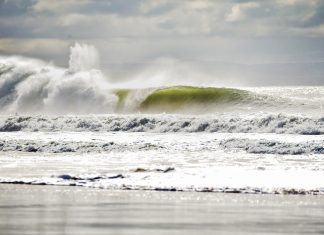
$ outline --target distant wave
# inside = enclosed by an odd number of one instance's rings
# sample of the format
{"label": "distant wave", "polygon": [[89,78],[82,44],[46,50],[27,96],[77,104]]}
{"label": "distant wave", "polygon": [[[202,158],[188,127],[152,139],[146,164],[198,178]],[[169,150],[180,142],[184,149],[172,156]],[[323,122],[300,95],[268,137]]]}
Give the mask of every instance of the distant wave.
{"label": "distant wave", "polygon": [[291,134],[314,135],[320,135],[324,134],[324,117],[318,118],[279,114],[279,115],[268,114],[248,115],[213,115],[195,116],[158,114],[154,115],[150,114],[140,114],[136,115],[113,115],[91,116],[0,116],[0,131],[4,132],[17,131],[105,131],[142,132],[156,132],[160,133],[169,132],[206,132],[239,133],[276,133],[280,134],[285,133]]}

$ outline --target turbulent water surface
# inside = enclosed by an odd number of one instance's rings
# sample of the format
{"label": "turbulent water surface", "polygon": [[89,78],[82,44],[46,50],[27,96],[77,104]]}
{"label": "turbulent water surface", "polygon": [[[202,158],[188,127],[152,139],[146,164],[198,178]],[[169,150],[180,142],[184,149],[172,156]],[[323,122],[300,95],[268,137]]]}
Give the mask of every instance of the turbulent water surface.
{"label": "turbulent water surface", "polygon": [[[0,183],[63,185],[116,189],[156,190],[214,192],[259,193],[324,194],[324,87],[260,87],[240,88],[200,87],[194,84],[187,84],[170,87],[142,87],[134,89],[112,86],[96,66],[98,58],[93,48],[77,45],[72,50],[69,69],[60,68],[34,59],[14,57],[0,57]],[[79,60],[85,50],[88,58]]]}

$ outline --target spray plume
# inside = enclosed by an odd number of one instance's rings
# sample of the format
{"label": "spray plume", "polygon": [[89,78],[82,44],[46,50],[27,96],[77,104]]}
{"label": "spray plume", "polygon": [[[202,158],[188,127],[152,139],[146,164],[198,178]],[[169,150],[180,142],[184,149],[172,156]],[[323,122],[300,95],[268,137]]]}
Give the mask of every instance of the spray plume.
{"label": "spray plume", "polygon": [[39,60],[20,57],[0,57],[0,99],[1,113],[24,113],[28,114],[32,113],[59,114],[73,114],[104,113],[109,113],[113,111],[117,102],[117,97],[110,92],[109,85],[105,77],[98,68],[99,60],[98,52],[94,47],[89,45],[77,43],[70,48],[71,52],[68,69],[57,67]]}

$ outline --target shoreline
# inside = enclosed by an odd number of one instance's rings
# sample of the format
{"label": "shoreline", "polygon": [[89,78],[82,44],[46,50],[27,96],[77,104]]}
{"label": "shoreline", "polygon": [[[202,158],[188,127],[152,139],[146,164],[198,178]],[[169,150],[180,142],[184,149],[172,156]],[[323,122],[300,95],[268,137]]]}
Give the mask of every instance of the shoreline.
{"label": "shoreline", "polygon": [[[225,187],[219,188],[215,187],[197,188],[188,188],[164,187],[148,187],[129,185],[122,185],[122,187],[118,187],[117,185],[107,186],[86,186],[82,183],[74,182],[69,182],[71,176],[67,175],[63,175],[68,178],[66,182],[61,182],[57,184],[46,183],[45,181],[32,179],[26,180],[14,180],[10,179],[6,180],[0,179],[0,185],[15,185],[38,186],[65,187],[71,187],[93,189],[105,190],[120,191],[132,191],[155,192],[171,192],[194,193],[202,193],[225,194],[231,194],[254,195],[293,195],[316,196],[324,196],[324,188],[310,189],[283,188],[280,187],[276,188],[269,188],[247,187],[240,188],[232,187]],[[121,174],[117,175],[110,178],[121,178],[125,177]]]}

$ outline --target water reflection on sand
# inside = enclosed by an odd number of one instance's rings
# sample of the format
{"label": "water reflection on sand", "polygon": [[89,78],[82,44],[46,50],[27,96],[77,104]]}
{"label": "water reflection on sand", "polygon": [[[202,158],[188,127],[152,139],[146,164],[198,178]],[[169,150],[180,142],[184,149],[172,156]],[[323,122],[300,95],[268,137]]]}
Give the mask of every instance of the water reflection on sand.
{"label": "water reflection on sand", "polygon": [[262,234],[322,234],[324,230],[324,197],[320,196],[264,195],[225,194],[217,193],[162,192],[146,191],[115,191],[99,189],[72,187],[13,185],[2,185],[0,187],[0,234],[92,234],[203,234],[249,234],[253,233]]}

